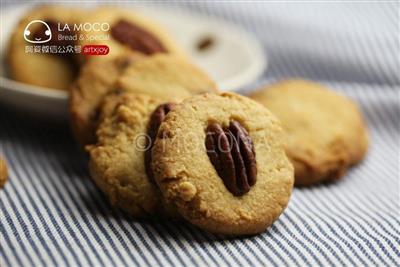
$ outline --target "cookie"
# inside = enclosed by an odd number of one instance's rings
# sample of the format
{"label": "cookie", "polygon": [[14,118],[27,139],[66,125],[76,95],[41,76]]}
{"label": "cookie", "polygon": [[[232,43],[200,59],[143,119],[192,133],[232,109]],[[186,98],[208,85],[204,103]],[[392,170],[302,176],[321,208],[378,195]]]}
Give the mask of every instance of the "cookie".
{"label": "cookie", "polygon": [[87,45],[107,45],[109,49],[109,53],[105,56],[94,57],[97,59],[103,59],[109,57],[115,57],[127,51],[134,51],[146,55],[151,55],[161,53],[165,53],[177,55],[185,57],[185,53],[183,51],[172,37],[172,34],[162,27],[164,26],[158,24],[147,17],[134,10],[128,10],[116,7],[99,7],[88,13],[85,18],[85,22],[90,24],[99,23],[98,27],[95,27],[91,30],[84,29],[80,33],[83,38],[79,42],[82,46]]}
{"label": "cookie", "polygon": [[304,186],[326,181],[331,181],[340,178],[350,166],[362,160],[368,148],[368,136],[366,126],[358,107],[351,100],[332,91],[321,85],[312,82],[300,80],[289,80],[265,87],[249,96],[264,105],[282,121],[286,135],[286,151],[295,168],[295,185]]}
{"label": "cookie", "polygon": [[191,95],[206,92],[212,92],[217,90],[215,85],[206,74],[194,66],[182,59],[174,56],[161,54],[148,57],[144,57],[136,54],[122,55],[114,59],[99,61],[92,61],[83,67],[79,77],[74,85],[71,89],[70,104],[71,123],[75,135],[82,145],[91,143],[95,140],[94,133],[98,119],[98,115],[97,108],[101,102],[104,96],[114,91],[127,91],[151,95],[155,97],[162,98],[178,97],[183,98],[187,97]]}
{"label": "cookie", "polygon": [[280,123],[268,110],[248,98],[231,93],[205,94],[186,99],[167,114],[159,129],[152,153],[153,158],[152,165],[155,178],[164,197],[175,205],[179,213],[191,223],[210,232],[231,235],[246,235],[262,232],[278,218],[288,203],[293,185],[293,168],[286,156],[283,145],[283,135]]}
{"label": "cookie", "polygon": [[176,216],[173,208],[162,197],[153,179],[149,166],[149,159],[146,151],[150,151],[152,143],[149,138],[157,131],[159,125],[151,121],[151,117],[162,118],[168,110],[163,107],[171,107],[173,103],[164,103],[161,99],[150,96],[130,93],[124,93],[110,96],[105,99],[102,111],[106,113],[96,132],[97,136],[97,143],[87,147],[90,158],[89,164],[91,176],[96,183],[107,196],[112,204],[138,218],[152,218],[166,216]]}
{"label": "cookie", "polygon": [[0,188],[3,188],[5,184],[7,181],[8,177],[8,173],[7,164],[5,160],[1,155],[0,157]]}
{"label": "cookie", "polygon": [[98,108],[104,97],[111,92],[118,91],[115,85],[117,79],[123,71],[137,60],[136,55],[132,54],[128,54],[112,60],[97,61],[95,60],[87,62],[80,71],[79,77],[74,83],[70,90],[70,97],[69,101],[71,124],[74,133],[77,139],[82,145],[94,142],[94,135],[98,120],[99,120],[99,112]]}
{"label": "cookie", "polygon": [[[67,90],[76,76],[78,68],[73,58],[74,54],[61,54],[58,50],[58,46],[64,48],[74,43],[62,41],[58,41],[57,37],[58,33],[58,28],[57,23],[68,24],[70,25],[80,20],[81,14],[78,10],[72,8],[60,6],[41,6],[29,11],[20,21],[13,32],[9,41],[7,57],[8,65],[8,70],[11,78],[17,81],[33,85],[56,89]],[[50,50],[50,47],[56,47],[56,51]],[[65,31],[63,35],[69,35]]]}

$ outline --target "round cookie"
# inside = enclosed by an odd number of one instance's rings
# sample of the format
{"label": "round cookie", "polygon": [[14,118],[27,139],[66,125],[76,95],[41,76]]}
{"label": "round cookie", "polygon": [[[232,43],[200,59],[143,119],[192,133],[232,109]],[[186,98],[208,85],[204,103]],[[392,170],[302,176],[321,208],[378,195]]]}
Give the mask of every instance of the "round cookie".
{"label": "round cookie", "polygon": [[170,216],[176,216],[174,210],[171,205],[164,201],[157,187],[152,178],[147,175],[145,163],[145,158],[146,152],[150,147],[148,138],[150,119],[158,106],[163,103],[161,99],[155,98],[150,96],[130,93],[124,93],[117,95],[112,95],[106,98],[103,104],[102,112],[105,112],[104,117],[97,130],[97,142],[93,145],[87,146],[90,158],[89,168],[92,178],[101,189],[109,198],[111,203],[134,216],[140,218],[147,217]]}
{"label": "round cookie", "polygon": [[152,165],[156,180],[165,198],[174,203],[179,213],[191,223],[210,232],[231,235],[244,235],[262,232],[278,218],[288,203],[293,185],[293,168],[285,154],[282,139],[283,133],[279,122],[268,110],[248,98],[231,93],[207,94],[192,97],[185,100],[168,113],[161,125],[152,151],[153,159]]}
{"label": "round cookie", "polygon": [[281,120],[286,133],[286,152],[295,167],[295,184],[301,186],[309,185],[324,181],[330,181],[340,178],[349,166],[362,160],[368,148],[368,136],[365,124],[358,108],[352,101],[318,84],[301,80],[288,80],[260,89],[249,96],[255,100],[263,104]]}
{"label": "round cookie", "polygon": [[71,89],[70,104],[71,122],[74,133],[81,144],[88,144],[94,141],[94,131],[96,127],[98,119],[98,115],[97,108],[104,97],[106,95],[113,91],[128,91],[136,93],[148,94],[156,97],[163,98],[178,97],[182,99],[191,95],[206,92],[212,92],[217,90],[215,85],[206,74],[183,59],[171,55],[161,54],[148,57],[144,57],[137,54],[130,54],[126,55],[122,55],[114,59],[99,61],[89,61],[87,65],[83,67],[77,81]]}
{"label": "round cookie", "polygon": [[[79,20],[81,16],[79,11],[72,8],[60,6],[41,6],[29,11],[20,21],[13,32],[9,42],[7,55],[8,69],[11,77],[15,80],[33,85],[42,86],[48,88],[67,90],[76,76],[78,68],[74,62],[72,54],[64,54],[50,53],[50,46],[58,45],[64,47],[74,44],[57,41],[57,23],[67,24],[71,25]],[[30,47],[33,49],[41,49],[40,53],[32,51],[27,51],[25,47]],[[47,26],[42,23],[34,20],[41,20],[45,22]],[[37,42],[44,42],[42,43],[31,43],[26,40]],[[42,52],[45,46],[49,49]],[[53,34],[49,36],[47,30]]]}
{"label": "round cookie", "polygon": [[82,46],[87,45],[107,45],[109,48],[109,54],[95,58],[101,60],[105,58],[115,57],[128,51],[134,51],[146,55],[150,55],[160,53],[167,53],[181,56],[185,56],[183,51],[171,36],[171,35],[163,26],[140,14],[134,10],[128,10],[116,7],[103,6],[90,11],[85,18],[86,23],[100,23],[99,29],[94,29],[91,31],[80,31],[85,38],[79,42]]}

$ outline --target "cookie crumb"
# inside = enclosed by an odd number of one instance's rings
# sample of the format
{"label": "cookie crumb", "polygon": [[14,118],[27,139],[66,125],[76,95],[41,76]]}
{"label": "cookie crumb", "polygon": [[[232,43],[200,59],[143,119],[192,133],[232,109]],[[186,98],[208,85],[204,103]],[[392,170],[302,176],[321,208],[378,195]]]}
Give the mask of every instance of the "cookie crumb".
{"label": "cookie crumb", "polygon": [[5,160],[1,155],[0,157],[0,188],[3,188],[8,178],[8,175],[7,164]]}
{"label": "cookie crumb", "polygon": [[190,201],[196,195],[197,191],[196,187],[191,183],[189,182],[184,182],[179,185],[179,190],[181,198],[185,201]]}

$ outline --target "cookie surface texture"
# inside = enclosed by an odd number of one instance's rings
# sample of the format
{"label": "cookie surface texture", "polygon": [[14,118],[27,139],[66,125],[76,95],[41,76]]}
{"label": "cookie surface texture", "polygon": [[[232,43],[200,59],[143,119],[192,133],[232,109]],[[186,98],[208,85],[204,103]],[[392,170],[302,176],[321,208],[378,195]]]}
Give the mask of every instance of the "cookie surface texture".
{"label": "cookie surface texture", "polygon": [[[207,94],[192,97],[185,100],[170,111],[161,125],[153,150],[153,169],[156,180],[165,198],[174,203],[180,214],[191,223],[210,232],[231,235],[246,235],[262,232],[277,219],[287,205],[293,185],[293,168],[285,154],[282,141],[282,130],[279,122],[268,110],[248,98],[231,93]],[[221,141],[221,148],[209,144],[217,144]],[[228,143],[233,146],[230,150],[225,148]]]}
{"label": "cookie surface texture", "polygon": [[296,185],[309,185],[325,181],[331,181],[342,177],[348,167],[362,160],[368,148],[368,136],[365,123],[357,106],[351,100],[332,91],[321,85],[312,82],[300,80],[289,80],[265,87],[249,96],[264,105],[282,121],[286,135],[286,151],[295,168]]}
{"label": "cookie surface texture", "polygon": [[108,114],[99,126],[97,130],[97,143],[88,147],[90,159],[89,167],[92,178],[103,192],[107,195],[111,203],[137,218],[153,218],[167,216],[173,216],[174,212],[172,208],[162,199],[161,194],[155,183],[149,178],[146,172],[145,161],[145,153],[148,145],[146,137],[148,133],[149,120],[156,107],[163,103],[160,99],[157,99],[150,96],[125,93],[124,94],[113,96],[108,96],[103,105],[104,111]]}

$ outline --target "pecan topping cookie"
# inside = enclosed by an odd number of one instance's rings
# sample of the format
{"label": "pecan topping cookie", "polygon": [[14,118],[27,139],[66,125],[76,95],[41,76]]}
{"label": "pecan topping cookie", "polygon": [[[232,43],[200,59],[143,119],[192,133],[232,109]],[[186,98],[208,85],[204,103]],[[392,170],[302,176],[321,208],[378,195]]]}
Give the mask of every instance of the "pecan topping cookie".
{"label": "pecan topping cookie", "polygon": [[104,6],[95,9],[85,16],[85,23],[96,23],[100,22],[109,24],[111,28],[100,31],[85,31],[80,33],[84,35],[90,37],[90,39],[80,40],[79,45],[107,45],[109,48],[109,52],[106,56],[96,57],[96,60],[100,60],[117,57],[121,54],[128,52],[133,52],[145,55],[161,54],[171,54],[185,58],[185,52],[175,40],[172,33],[168,32],[163,26],[133,10],[128,10],[116,7]]}
{"label": "pecan topping cookie", "polygon": [[191,223],[211,232],[232,235],[243,235],[257,233],[263,231],[277,219],[288,203],[294,180],[293,168],[285,154],[280,123],[268,110],[248,98],[231,93],[207,94],[191,97],[176,105],[166,116],[159,128],[152,152],[152,167],[155,179],[165,199],[174,203],[179,213]]}
{"label": "pecan topping cookie", "polygon": [[167,51],[159,40],[150,33],[134,24],[123,19],[120,19],[116,24],[112,26],[111,31],[111,35],[118,41],[123,44],[127,45],[132,49],[143,53],[149,55],[162,52],[167,52]]}

